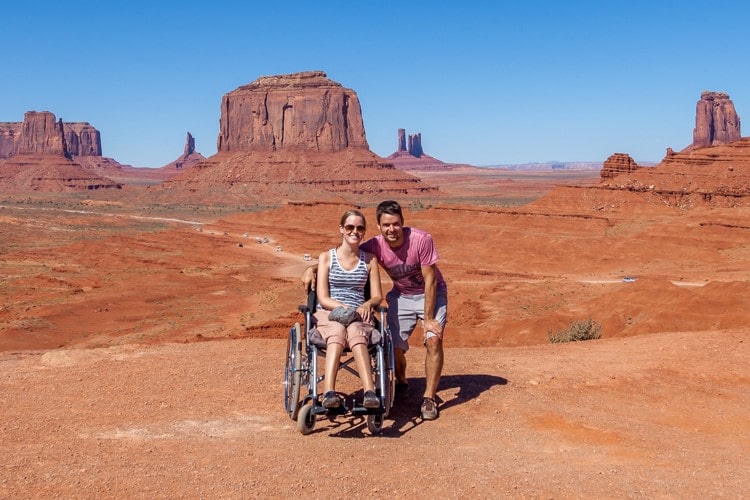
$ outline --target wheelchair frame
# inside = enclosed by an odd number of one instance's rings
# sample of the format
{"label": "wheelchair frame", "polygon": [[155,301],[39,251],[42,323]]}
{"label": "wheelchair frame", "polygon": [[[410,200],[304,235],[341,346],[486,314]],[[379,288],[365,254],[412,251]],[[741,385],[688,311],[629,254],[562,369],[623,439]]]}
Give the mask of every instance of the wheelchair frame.
{"label": "wheelchair frame", "polygon": [[[345,398],[339,408],[327,409],[322,406],[317,385],[324,380],[325,375],[318,375],[318,358],[325,358],[325,349],[312,343],[310,333],[313,327],[313,315],[317,306],[317,298],[314,290],[309,290],[307,305],[301,305],[297,308],[304,316],[304,329],[298,322],[290,329],[287,344],[287,356],[284,375],[284,407],[291,419],[296,420],[298,429],[302,434],[306,435],[312,432],[318,416],[326,415],[330,418],[347,414],[366,417],[367,427],[372,434],[379,434],[393,404],[395,385],[394,368],[395,364],[393,347],[385,316],[388,307],[380,305],[376,308],[379,318],[378,330],[380,334],[380,341],[368,344],[368,351],[373,369],[375,391],[381,402],[380,407],[375,409],[368,409],[356,403],[354,397]],[[340,359],[338,370],[344,369],[359,378],[359,373],[351,366],[355,360],[348,349],[344,352],[350,354]],[[301,387],[307,386],[307,393],[300,402]]]}

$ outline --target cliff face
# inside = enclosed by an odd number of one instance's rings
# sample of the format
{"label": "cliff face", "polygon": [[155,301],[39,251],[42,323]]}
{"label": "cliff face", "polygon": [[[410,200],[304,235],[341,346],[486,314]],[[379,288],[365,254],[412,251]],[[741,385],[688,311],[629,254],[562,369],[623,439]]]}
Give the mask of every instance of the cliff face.
{"label": "cliff face", "polygon": [[22,122],[0,122],[0,159],[8,158],[14,154],[15,150],[15,145],[18,137],[20,137]]}
{"label": "cliff face", "polygon": [[73,156],[102,156],[101,136],[99,131],[87,122],[77,122],[67,123],[63,122],[63,127],[67,146],[69,153]]}
{"label": "cliff face", "polygon": [[220,132],[217,144],[218,152],[262,152],[288,150],[326,152],[335,152],[350,148],[369,149],[365,136],[360,104],[356,93],[327,78],[325,73],[318,70],[284,75],[262,77],[223,96],[221,107]]}
{"label": "cliff face", "polygon": [[71,156],[102,156],[102,152],[100,132],[87,122],[80,122],[62,123],[62,138],[59,133],[59,122],[55,122],[54,114],[45,111],[41,112],[30,111],[25,114],[24,122],[0,122],[0,158],[8,158],[16,154],[40,153],[57,155],[64,154],[61,148],[64,141],[66,153]]}
{"label": "cliff face", "polygon": [[63,127],[62,120],[56,122],[53,114],[49,112],[40,112],[30,111],[25,114],[20,136],[16,143],[16,154],[47,154],[57,156],[69,156],[66,145]]}
{"label": "cliff face", "polygon": [[730,143],[740,139],[740,120],[733,103],[727,93],[704,91],[696,106],[696,123],[691,147],[703,147]]}

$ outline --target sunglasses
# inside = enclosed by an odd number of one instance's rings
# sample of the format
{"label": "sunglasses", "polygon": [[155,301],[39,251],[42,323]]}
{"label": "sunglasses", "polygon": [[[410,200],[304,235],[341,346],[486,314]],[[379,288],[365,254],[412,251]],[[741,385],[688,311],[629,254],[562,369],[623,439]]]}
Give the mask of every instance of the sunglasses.
{"label": "sunglasses", "polygon": [[348,224],[344,226],[343,226],[345,230],[347,233],[351,233],[355,231],[355,228],[358,233],[364,233],[366,229],[364,225],[358,225],[356,226],[352,224]]}

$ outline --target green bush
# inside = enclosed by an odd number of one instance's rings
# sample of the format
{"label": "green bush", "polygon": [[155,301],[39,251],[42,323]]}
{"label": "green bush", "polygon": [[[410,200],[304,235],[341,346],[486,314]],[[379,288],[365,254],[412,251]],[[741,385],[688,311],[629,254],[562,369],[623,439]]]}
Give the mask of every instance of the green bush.
{"label": "green bush", "polygon": [[566,328],[555,332],[551,332],[547,335],[551,343],[560,343],[598,339],[601,337],[601,324],[590,318],[584,321],[576,320],[570,322]]}

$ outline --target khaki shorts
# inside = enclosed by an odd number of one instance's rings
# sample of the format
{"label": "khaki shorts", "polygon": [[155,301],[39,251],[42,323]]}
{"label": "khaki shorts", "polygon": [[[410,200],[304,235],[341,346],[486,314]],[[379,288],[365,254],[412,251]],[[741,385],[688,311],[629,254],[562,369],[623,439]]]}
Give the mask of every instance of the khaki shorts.
{"label": "khaki shorts", "polygon": [[[425,298],[424,294],[414,295],[406,295],[392,289],[386,296],[388,306],[387,321],[394,347],[405,351],[409,348],[408,341],[416,326],[418,321],[424,322],[424,312]],[[438,290],[436,296],[435,317],[444,329],[447,318],[447,292]]]}
{"label": "khaki shorts", "polygon": [[314,316],[316,327],[327,344],[334,343],[339,344],[350,349],[360,344],[368,345],[374,328],[371,324],[359,321],[352,323],[347,327],[338,322],[328,320],[329,311],[320,309],[315,312]]}

